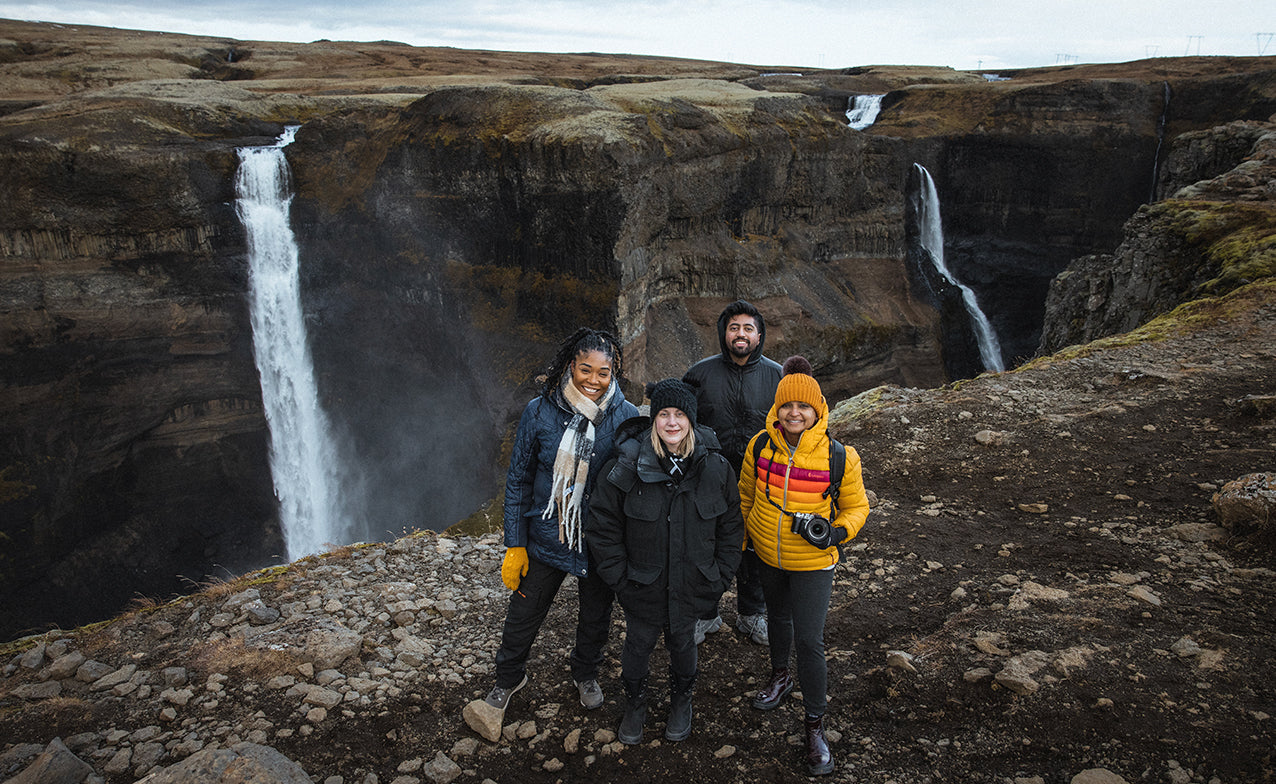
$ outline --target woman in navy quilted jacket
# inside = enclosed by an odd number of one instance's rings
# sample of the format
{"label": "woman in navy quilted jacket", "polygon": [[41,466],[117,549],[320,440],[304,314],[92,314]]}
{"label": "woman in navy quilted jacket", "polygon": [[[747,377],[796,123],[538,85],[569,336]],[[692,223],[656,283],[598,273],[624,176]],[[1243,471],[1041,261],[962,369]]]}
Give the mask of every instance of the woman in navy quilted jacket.
{"label": "woman in navy quilted jacket", "polygon": [[[503,713],[513,694],[527,684],[525,665],[534,641],[562,582],[569,573],[578,577],[579,601],[575,646],[570,657],[571,671],[582,705],[589,710],[601,706],[604,700],[597,678],[610,625],[614,593],[592,570],[582,534],[589,514],[588,497],[602,463],[611,455],[617,426],[639,412],[621,393],[622,353],[617,340],[607,332],[583,328],[566,338],[548,369],[542,393],[526,405],[518,426],[505,485],[504,540],[507,549],[502,568],[502,580],[511,592],[500,645],[496,657],[496,684],[483,702]],[[467,711],[466,719],[477,732],[484,733]]]}

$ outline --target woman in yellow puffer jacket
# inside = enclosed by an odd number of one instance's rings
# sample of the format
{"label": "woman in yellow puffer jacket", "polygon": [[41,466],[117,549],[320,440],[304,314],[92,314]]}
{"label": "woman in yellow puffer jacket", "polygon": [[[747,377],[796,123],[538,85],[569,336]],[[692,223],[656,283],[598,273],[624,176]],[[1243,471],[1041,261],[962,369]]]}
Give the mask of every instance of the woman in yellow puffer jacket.
{"label": "woman in yellow puffer jacket", "polygon": [[840,543],[857,535],[870,511],[857,452],[846,447],[843,473],[836,494],[830,490],[834,449],[827,432],[828,407],[808,361],[799,356],[787,359],[765,427],[749,444],[740,472],[739,487],[747,544],[753,548],[762,565],[760,577],[767,607],[772,671],[768,685],[754,697],[753,706],[766,711],[778,706],[796,685],[789,668],[789,658],[795,646],[797,681],[801,683],[805,716],[807,770],[812,776],[832,772],[834,763],[824,735],[823,719],[827,706],[827,667],[823,637]]}

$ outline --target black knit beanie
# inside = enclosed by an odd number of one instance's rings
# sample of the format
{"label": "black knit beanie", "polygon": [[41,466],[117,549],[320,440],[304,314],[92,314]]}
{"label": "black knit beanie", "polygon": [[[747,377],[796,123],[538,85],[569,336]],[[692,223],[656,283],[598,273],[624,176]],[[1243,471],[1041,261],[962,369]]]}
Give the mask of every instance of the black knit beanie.
{"label": "black knit beanie", "polygon": [[697,423],[697,402],[694,392],[690,386],[674,377],[657,382],[652,389],[650,396],[650,413],[653,418],[662,409],[671,407],[679,409],[686,415],[694,428]]}

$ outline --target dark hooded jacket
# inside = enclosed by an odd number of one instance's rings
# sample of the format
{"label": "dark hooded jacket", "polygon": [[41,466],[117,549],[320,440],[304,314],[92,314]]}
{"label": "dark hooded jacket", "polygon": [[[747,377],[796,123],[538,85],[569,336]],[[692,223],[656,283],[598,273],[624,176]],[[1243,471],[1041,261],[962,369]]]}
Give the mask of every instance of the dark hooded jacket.
{"label": "dark hooded jacket", "polygon": [[[552,486],[553,468],[561,438],[573,416],[570,407],[556,391],[549,399],[538,397],[529,402],[523,412],[517,429],[506,481],[504,503],[504,544],[508,547],[526,547],[530,557],[561,570],[580,576],[585,575],[589,566],[586,552],[578,552],[560,541],[557,514],[545,520],[542,513],[549,501]],[[616,430],[625,421],[637,415],[637,408],[617,390],[595,427],[594,450],[588,471],[586,493],[591,491],[604,461],[611,456]],[[582,524],[587,526],[589,512],[587,497],[582,507]]]}
{"label": "dark hooded jacket", "polygon": [[696,447],[686,462],[686,474],[679,480],[672,479],[650,441],[650,418],[638,417],[622,425],[617,437],[617,454],[605,464],[591,499],[591,515],[585,533],[597,574],[615,590],[626,612],[658,624],[670,618],[698,618],[713,608],[733,577],[741,559],[743,525],[734,471],[718,451],[717,437],[705,427],[696,427]]}
{"label": "dark hooded jacket", "polygon": [[775,392],[781,376],[781,365],[763,355],[766,333],[765,320],[757,315],[759,343],[744,365],[738,365],[731,356],[726,341],[727,319],[725,310],[718,320],[720,354],[700,360],[689,368],[682,380],[695,390],[698,408],[697,423],[713,429],[721,446],[721,452],[738,474],[743,461],[745,448],[751,438],[765,427],[767,414],[774,403]]}

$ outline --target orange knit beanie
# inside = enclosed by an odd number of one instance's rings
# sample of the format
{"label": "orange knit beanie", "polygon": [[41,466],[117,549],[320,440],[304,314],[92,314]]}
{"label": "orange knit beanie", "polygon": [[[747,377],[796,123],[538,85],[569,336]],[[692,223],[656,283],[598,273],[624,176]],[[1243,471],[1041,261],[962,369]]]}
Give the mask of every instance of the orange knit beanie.
{"label": "orange knit beanie", "polygon": [[811,364],[801,355],[788,358],[783,364],[782,371],[783,375],[777,387],[775,398],[775,403],[777,408],[791,401],[804,401],[818,410],[824,405],[824,399],[818,382],[813,377]]}

